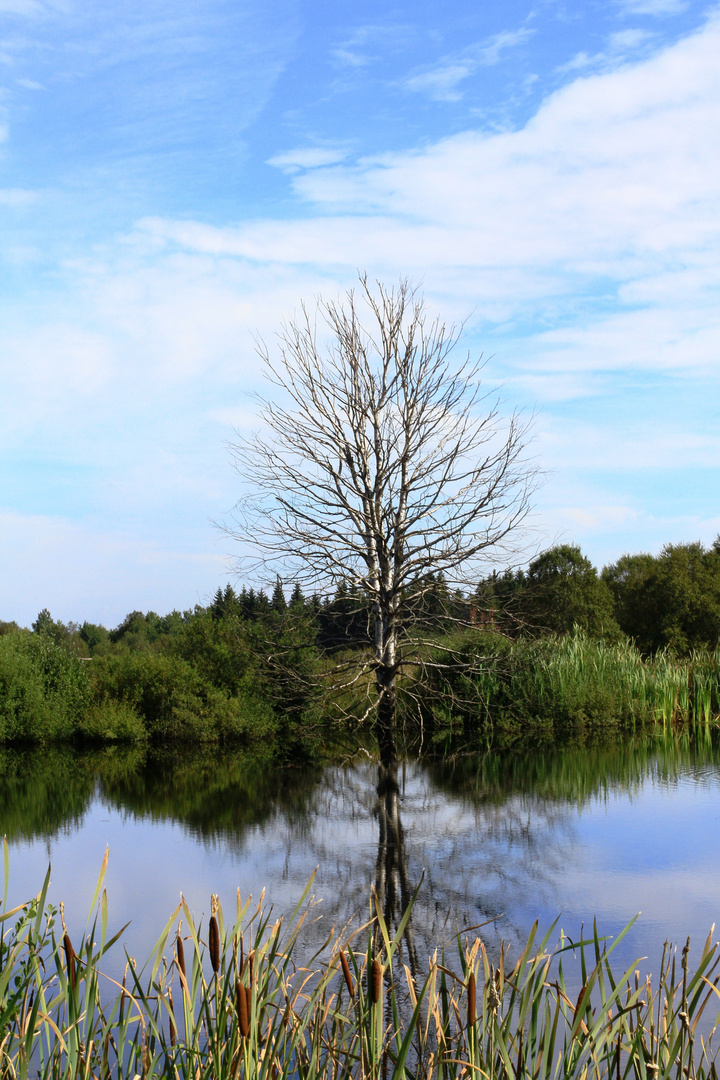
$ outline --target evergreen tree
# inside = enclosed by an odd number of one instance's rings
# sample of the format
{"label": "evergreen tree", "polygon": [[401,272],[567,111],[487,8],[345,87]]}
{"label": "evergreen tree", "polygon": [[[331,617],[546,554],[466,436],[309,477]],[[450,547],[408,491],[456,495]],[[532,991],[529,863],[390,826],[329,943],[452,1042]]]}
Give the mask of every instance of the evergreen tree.
{"label": "evergreen tree", "polygon": [[211,613],[213,619],[217,620],[223,617],[224,613],[224,598],[222,588],[218,587],[211,606]]}
{"label": "evergreen tree", "polygon": [[305,602],[300,584],[296,582],[292,592],[289,605],[290,609],[297,612],[304,611],[305,607]]}
{"label": "evergreen tree", "polygon": [[282,613],[287,609],[287,605],[282,584],[280,577],[277,577],[273,591],[270,603],[272,610],[278,613]]}

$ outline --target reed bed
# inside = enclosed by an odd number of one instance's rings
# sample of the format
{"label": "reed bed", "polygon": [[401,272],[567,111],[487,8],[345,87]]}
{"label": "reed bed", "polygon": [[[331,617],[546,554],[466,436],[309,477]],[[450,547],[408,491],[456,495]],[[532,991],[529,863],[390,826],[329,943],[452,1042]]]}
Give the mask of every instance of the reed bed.
{"label": "reed bed", "polygon": [[541,1080],[552,1077],[619,1080],[717,1080],[711,1031],[718,1004],[718,946],[708,937],[693,968],[689,941],[679,955],[666,944],[657,979],[640,979],[636,965],[619,974],[612,971],[612,953],[622,936],[610,943],[597,933],[574,943],[562,934],[553,946],[554,926],[541,938],[536,925],[516,959],[504,949],[492,960],[480,938],[458,935],[456,960],[433,954],[422,979],[415,979],[402,961],[402,943],[411,907],[392,934],[374,897],[369,922],[351,938],[331,934],[320,952],[300,963],[302,926],[314,913],[307,886],[290,920],[272,921],[269,908],[240,901],[229,925],[215,896],[206,930],[196,924],[183,900],[170,917],[147,963],[141,969],[129,956],[121,982],[102,975],[103,958],[123,933],[107,938],[107,899],[103,888],[104,862],[97,887],[95,916],[84,938],[73,945],[60,912],[47,904],[49,873],[38,896],[20,908],[3,912],[0,966],[0,1076],[95,1080],[173,1077],[197,1080],[235,1078],[326,1080],[449,1080],[456,1077],[493,1080]]}
{"label": "reed bed", "polygon": [[523,726],[544,722],[560,725],[594,724],[600,726],[688,722],[698,725],[709,725],[720,716],[720,651],[696,653],[689,657],[677,657],[667,650],[645,658],[630,641],[616,642],[593,638],[577,629],[572,635],[517,640],[480,676],[478,688],[488,714],[495,718],[513,718]]}

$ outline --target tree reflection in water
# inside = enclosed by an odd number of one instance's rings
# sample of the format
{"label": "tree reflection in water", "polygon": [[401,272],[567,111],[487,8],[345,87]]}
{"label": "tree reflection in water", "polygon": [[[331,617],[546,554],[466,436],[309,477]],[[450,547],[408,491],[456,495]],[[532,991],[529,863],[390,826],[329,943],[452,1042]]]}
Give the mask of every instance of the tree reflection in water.
{"label": "tree reflection in water", "polygon": [[[396,756],[386,764],[379,764],[378,771],[376,814],[378,822],[378,846],[376,866],[375,889],[387,927],[391,932],[396,929],[408,907],[412,897],[404,832],[401,820],[397,760]],[[414,941],[413,925],[411,916],[406,923],[403,939],[407,948],[409,965],[413,977],[417,978],[417,956]]]}
{"label": "tree reflection in water", "polygon": [[[191,749],[185,754],[113,750],[80,755],[71,750],[0,754],[0,818],[10,844],[25,848],[35,889],[46,871],[50,843],[56,867],[82,851],[93,873],[103,853],[98,844],[108,828],[92,824],[115,813],[120,819],[110,863],[132,875],[142,849],[151,865],[157,845],[163,843],[165,900],[145,891],[145,918],[153,934],[165,923],[170,890],[194,888],[199,912],[212,891],[232,896],[237,885],[257,896],[264,885],[277,913],[291,910],[314,868],[319,867],[314,890],[323,897],[321,922],[307,926],[309,952],[327,936],[329,922],[339,928],[364,923],[373,884],[389,927],[396,928],[412,894],[425,874],[403,942],[404,960],[413,972],[436,947],[451,946],[457,929],[496,919],[483,933],[491,950],[501,936],[517,942],[542,910],[554,918],[566,902],[564,890],[578,863],[577,829],[581,810],[619,795],[629,805],[649,783],[657,792],[686,775],[717,778],[717,748],[688,745],[675,739],[635,739],[611,746],[552,749],[530,753],[490,753],[462,758],[414,761],[392,753],[380,763],[365,752],[347,755],[344,763],[309,762],[284,770],[271,759],[249,759],[247,754]],[[160,838],[156,825],[173,825],[172,846]],[[118,919],[136,918],[137,912],[117,910]],[[77,866],[71,875],[80,881],[85,867]],[[71,842],[86,830],[88,839]]]}

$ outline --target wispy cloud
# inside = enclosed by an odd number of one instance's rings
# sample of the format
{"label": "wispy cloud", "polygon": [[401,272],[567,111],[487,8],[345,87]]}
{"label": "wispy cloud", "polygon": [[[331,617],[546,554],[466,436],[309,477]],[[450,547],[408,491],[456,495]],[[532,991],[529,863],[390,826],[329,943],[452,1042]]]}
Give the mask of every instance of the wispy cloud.
{"label": "wispy cloud", "polygon": [[407,90],[426,93],[435,100],[454,101],[459,100],[462,94],[458,87],[472,74],[477,65],[471,61],[467,60],[463,62],[454,61],[444,63],[422,73],[405,79],[404,86]]}
{"label": "wispy cloud", "polygon": [[560,74],[592,70],[600,71],[613,69],[623,62],[640,59],[649,52],[657,40],[655,34],[648,30],[639,28],[631,28],[611,33],[608,39],[606,48],[602,51],[592,54],[582,51],[556,69]]}
{"label": "wispy cloud", "polygon": [[41,16],[47,12],[48,6],[36,0],[0,0],[0,14],[5,15],[17,15],[25,17],[36,17]]}
{"label": "wispy cloud", "polygon": [[22,207],[36,201],[39,197],[37,193],[22,189],[0,189],[0,205],[11,207]]}
{"label": "wispy cloud", "polygon": [[635,15],[666,16],[678,14],[686,10],[688,6],[687,0],[618,0],[620,6],[625,12]]}
{"label": "wispy cloud", "polygon": [[367,67],[379,59],[406,50],[412,31],[410,25],[389,21],[362,24],[355,27],[351,33],[337,42],[330,50],[332,57],[339,66],[360,69]]}
{"label": "wispy cloud", "polygon": [[328,166],[342,162],[348,155],[347,150],[341,148],[323,147],[303,147],[276,154],[268,160],[268,164],[275,166],[290,174],[303,170]]}
{"label": "wispy cloud", "polygon": [[503,58],[505,53],[526,42],[533,35],[533,30],[526,26],[514,31],[503,31],[465,50],[460,54],[443,58],[437,64],[410,76],[405,79],[402,84],[406,90],[426,93],[435,100],[454,101],[459,100],[462,95],[460,85],[473,75],[478,68],[497,65]]}

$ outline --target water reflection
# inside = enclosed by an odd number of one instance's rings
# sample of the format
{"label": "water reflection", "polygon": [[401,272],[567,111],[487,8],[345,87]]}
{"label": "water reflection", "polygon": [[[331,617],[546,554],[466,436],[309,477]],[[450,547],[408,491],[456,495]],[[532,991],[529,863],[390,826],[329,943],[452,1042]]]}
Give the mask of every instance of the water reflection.
{"label": "water reflection", "polygon": [[[12,843],[11,878],[15,892],[35,893],[52,856],[55,894],[83,919],[106,841],[111,851],[108,892],[116,926],[132,918],[133,950],[147,954],[182,889],[198,916],[206,911],[211,891],[233,903],[236,886],[257,896],[264,885],[278,912],[291,909],[314,868],[324,921],[309,928],[308,948],[323,940],[331,923],[340,926],[367,918],[369,889],[374,886],[389,926],[396,928],[411,895],[425,873],[404,942],[405,960],[414,972],[437,945],[452,946],[456,929],[496,920],[483,932],[492,950],[501,937],[519,942],[537,916],[547,925],[563,908],[565,929],[598,914],[602,928],[613,934],[641,907],[646,913],[631,947],[634,955],[659,953],[664,936],[704,935],[717,916],[714,897],[720,896],[720,844],[717,749],[677,737],[656,740],[636,738],[617,746],[588,746],[520,753],[498,752],[440,760],[400,758],[381,764],[362,752],[332,763],[301,760],[292,768],[238,753],[179,753],[109,750],[76,755],[69,750],[0,753],[0,828]],[[138,908],[138,882],[142,883],[143,904]]]}
{"label": "water reflection", "polygon": [[[378,822],[378,846],[375,882],[375,891],[381,905],[386,926],[392,931],[396,930],[410,903],[412,895],[405,838],[400,812],[397,756],[393,755],[392,760],[387,764],[379,764],[378,774],[376,814]],[[418,967],[412,918],[408,918],[403,936],[407,948],[409,965],[413,978],[417,977]]]}

